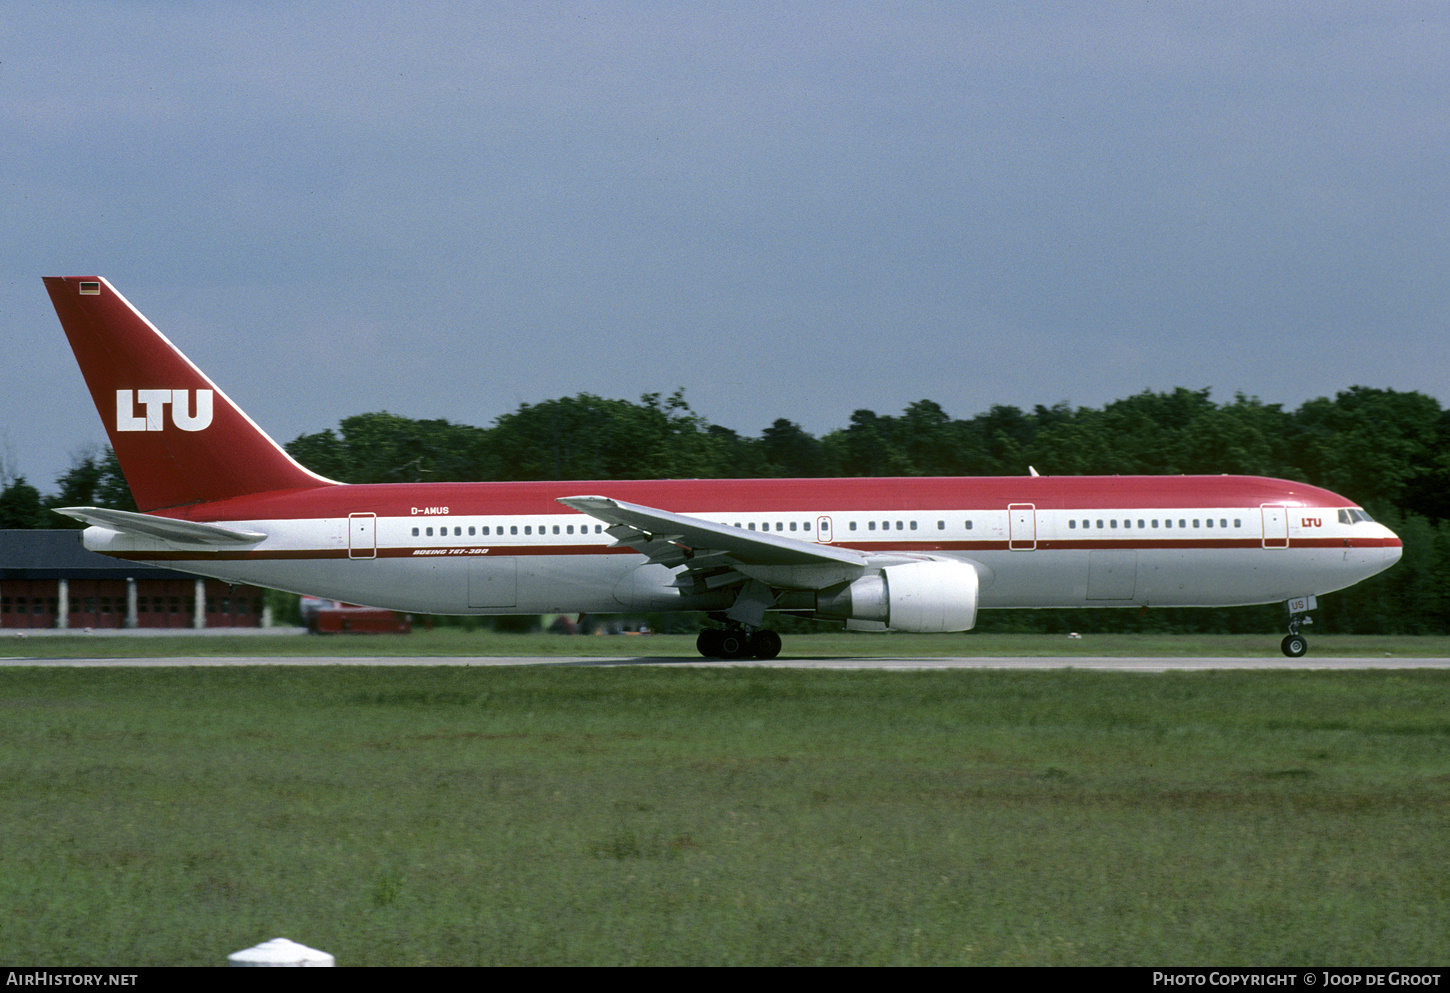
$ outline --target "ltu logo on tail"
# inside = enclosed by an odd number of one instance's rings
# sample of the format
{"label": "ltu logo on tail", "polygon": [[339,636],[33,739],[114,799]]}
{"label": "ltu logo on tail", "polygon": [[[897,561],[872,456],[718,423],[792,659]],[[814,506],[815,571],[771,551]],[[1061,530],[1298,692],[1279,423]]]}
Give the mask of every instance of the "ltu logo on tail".
{"label": "ltu logo on tail", "polygon": [[[195,390],[194,411],[189,390],[116,390],[116,431],[164,431],[164,406],[171,405],[171,420],[178,429],[192,432],[203,430],[211,424],[213,416],[213,390]],[[144,416],[136,416],[137,403],[145,408]]]}

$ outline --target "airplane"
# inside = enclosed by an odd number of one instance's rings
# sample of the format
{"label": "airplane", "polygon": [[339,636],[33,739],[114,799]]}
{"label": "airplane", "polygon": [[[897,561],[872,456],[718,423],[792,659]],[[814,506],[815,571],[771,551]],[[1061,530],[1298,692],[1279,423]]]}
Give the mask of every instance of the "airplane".
{"label": "airplane", "polygon": [[464,615],[700,611],[716,625],[700,631],[696,648],[708,658],[774,658],[783,642],[766,624],[768,614],[798,615],[863,631],[960,632],[974,627],[979,609],[1217,606],[1286,602],[1290,622],[1280,650],[1294,658],[1308,651],[1301,628],[1320,595],[1355,584],[1392,566],[1403,553],[1400,539],[1345,497],[1302,482],[1248,476],[1011,477],[734,479],[348,484],[326,479],[298,464],[103,277],[45,277],[45,283],[140,512],[73,506],[58,511],[87,523],[82,544],[94,552],[211,577],[399,611]]}

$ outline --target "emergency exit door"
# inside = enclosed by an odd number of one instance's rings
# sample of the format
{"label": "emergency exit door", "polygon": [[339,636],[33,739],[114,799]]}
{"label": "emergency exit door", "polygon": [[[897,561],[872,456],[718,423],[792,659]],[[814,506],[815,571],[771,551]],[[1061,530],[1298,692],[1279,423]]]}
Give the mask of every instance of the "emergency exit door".
{"label": "emergency exit door", "polygon": [[1010,504],[1009,509],[1009,550],[1034,550],[1036,543],[1036,535],[1035,504]]}
{"label": "emergency exit door", "polygon": [[356,559],[370,559],[376,557],[376,515],[372,513],[355,513],[348,516],[348,543],[349,557]]}

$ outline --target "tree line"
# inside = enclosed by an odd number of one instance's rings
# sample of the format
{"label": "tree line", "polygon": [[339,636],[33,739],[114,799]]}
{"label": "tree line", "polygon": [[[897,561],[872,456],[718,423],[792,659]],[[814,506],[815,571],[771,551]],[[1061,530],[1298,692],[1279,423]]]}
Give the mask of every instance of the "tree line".
{"label": "tree line", "polygon": [[[487,428],[374,411],[345,418],[337,428],[300,436],[284,446],[300,463],[327,477],[353,483],[504,480],[961,475],[1054,475],[1227,473],[1272,476],[1320,485],[1354,500],[1404,538],[1405,556],[1389,573],[1321,601],[1317,630],[1369,633],[1450,633],[1450,412],[1424,393],[1355,387],[1291,410],[1242,395],[1218,404],[1207,389],[1143,392],[1096,408],[1037,405],[1030,411],[999,404],[968,419],[954,419],[934,400],[918,400],[896,416],[857,409],[846,426],[815,437],[787,419],[776,419],[755,438],[709,422],[691,409],[682,391],[644,394],[637,403],[585,394],[522,405]],[[61,527],[76,523],[47,512],[48,507],[82,505],[133,507],[113,454],[103,450],[78,455],[48,497],[12,473],[0,482],[0,528]],[[1264,631],[1277,625],[1276,607],[1203,611],[1017,611],[984,613],[982,627],[999,629],[1177,630]]]}

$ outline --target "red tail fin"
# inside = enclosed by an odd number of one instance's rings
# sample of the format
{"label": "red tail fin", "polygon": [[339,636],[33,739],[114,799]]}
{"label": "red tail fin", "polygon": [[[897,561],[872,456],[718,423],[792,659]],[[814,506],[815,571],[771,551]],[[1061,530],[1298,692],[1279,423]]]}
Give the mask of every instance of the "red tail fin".
{"label": "red tail fin", "polygon": [[268,491],[324,486],[333,482],[306,470],[289,456],[105,280],[97,277],[46,277],[44,281],[140,511],[147,511]]}

